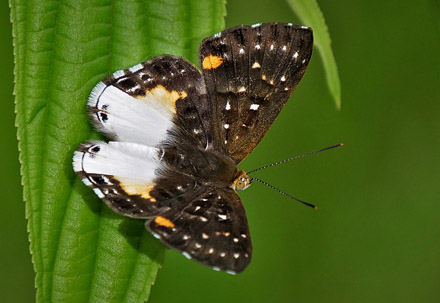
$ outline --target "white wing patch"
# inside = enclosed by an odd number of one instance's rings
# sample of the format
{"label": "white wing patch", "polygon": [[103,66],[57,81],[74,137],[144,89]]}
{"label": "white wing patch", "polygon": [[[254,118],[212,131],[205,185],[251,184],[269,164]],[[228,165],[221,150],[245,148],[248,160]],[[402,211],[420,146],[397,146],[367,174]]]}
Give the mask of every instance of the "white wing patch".
{"label": "white wing patch", "polygon": [[93,188],[98,196],[103,196],[107,194],[106,192],[101,192],[100,188],[95,188],[101,185],[95,182],[94,176],[99,176],[100,182],[104,182],[107,186],[116,185],[112,183],[117,181],[119,186],[129,195],[141,195],[144,199],[152,198],[149,194],[154,185],[154,181],[158,176],[158,172],[161,167],[159,155],[159,149],[134,143],[122,142],[111,142],[107,143],[98,141],[84,143],[74,154],[73,161],[74,170],[83,178],[82,181],[88,186]]}
{"label": "white wing patch", "polygon": [[180,97],[177,93],[173,94],[159,87],[147,92],[142,98],[136,98],[111,85],[107,86],[101,81],[93,90],[89,98],[88,105],[93,117],[93,122],[99,131],[118,141],[131,142],[142,144],[149,146],[155,146],[160,142],[167,138],[167,131],[173,128],[173,124],[172,120],[175,115],[175,107],[170,106],[170,102]]}

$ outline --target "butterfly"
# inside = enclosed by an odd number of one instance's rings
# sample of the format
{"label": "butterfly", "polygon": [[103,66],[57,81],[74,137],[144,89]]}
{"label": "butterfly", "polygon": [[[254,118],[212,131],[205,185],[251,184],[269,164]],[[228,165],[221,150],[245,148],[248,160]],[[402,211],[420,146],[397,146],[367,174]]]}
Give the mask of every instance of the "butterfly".
{"label": "butterfly", "polygon": [[251,238],[244,207],[236,191],[248,188],[251,184],[251,177],[236,167],[259,143],[302,78],[311,57],[313,45],[313,36],[311,28],[285,23],[266,23],[230,28],[203,40],[199,49],[201,71],[187,60],[173,55],[162,55],[124,70],[117,71],[96,85],[89,97],[87,107],[92,124],[111,141],[85,141],[74,153],[73,168],[83,181],[116,213],[133,218],[146,219],[146,228],[165,245],[180,252],[187,257],[218,270],[234,273],[242,272],[250,262],[252,254]]}

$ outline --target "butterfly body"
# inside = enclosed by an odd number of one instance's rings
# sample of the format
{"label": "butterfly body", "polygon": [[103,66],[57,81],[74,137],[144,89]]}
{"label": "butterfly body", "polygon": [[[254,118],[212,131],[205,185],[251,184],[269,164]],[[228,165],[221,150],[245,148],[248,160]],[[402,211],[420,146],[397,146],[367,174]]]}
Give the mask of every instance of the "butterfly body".
{"label": "butterfly body", "polygon": [[118,71],[96,85],[89,98],[88,109],[92,123],[111,140],[110,142],[94,141],[83,143],[75,153],[73,161],[74,170],[113,211],[129,217],[147,219],[145,227],[166,245],[203,264],[232,273],[242,272],[250,262],[252,251],[249,229],[243,204],[235,191],[248,188],[252,180],[236,166],[256,147],[282,108],[301,78],[310,59],[312,48],[312,31],[308,28],[282,23],[269,23],[250,26],[236,26],[204,40],[199,50],[202,72],[185,59],[169,55],[160,56],[122,71]]}
{"label": "butterfly body", "polygon": [[163,161],[165,162],[168,167],[176,168],[180,171],[192,176],[199,183],[230,187],[234,180],[237,170],[235,163],[228,157],[219,153],[212,149],[208,150],[201,150],[189,147],[183,150],[164,149]]}

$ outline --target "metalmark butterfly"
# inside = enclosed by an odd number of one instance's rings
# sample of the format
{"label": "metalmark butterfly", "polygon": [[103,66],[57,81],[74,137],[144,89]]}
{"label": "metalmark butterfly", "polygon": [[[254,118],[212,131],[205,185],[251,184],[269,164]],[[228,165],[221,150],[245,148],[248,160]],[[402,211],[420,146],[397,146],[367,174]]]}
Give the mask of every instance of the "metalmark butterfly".
{"label": "metalmark butterfly", "polygon": [[313,37],[311,28],[281,23],[268,23],[249,26],[237,26],[203,40],[199,52],[202,72],[185,59],[170,55],[163,55],[125,70],[118,71],[96,85],[89,98],[88,109],[94,126],[109,138],[110,142],[92,141],[82,144],[74,154],[73,165],[75,171],[90,188],[114,211],[125,216],[147,219],[146,228],[166,245],[203,264],[231,273],[243,272],[251,260],[252,246],[244,207],[235,190],[245,190],[251,183],[251,177],[236,167],[258,144],[273,122],[304,74],[312,53]]}

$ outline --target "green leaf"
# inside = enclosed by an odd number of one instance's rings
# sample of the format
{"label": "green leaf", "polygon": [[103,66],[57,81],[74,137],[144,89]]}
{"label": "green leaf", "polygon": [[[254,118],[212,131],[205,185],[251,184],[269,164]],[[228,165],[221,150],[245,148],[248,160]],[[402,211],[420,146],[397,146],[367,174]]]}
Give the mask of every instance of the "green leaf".
{"label": "green leaf", "polygon": [[301,20],[306,25],[312,28],[314,32],[315,44],[321,55],[326,75],[327,83],[331,94],[335,102],[337,109],[340,109],[341,105],[341,87],[336,62],[331,47],[331,41],[327,26],[326,26],[324,17],[320,9],[316,0],[286,0],[295,13]]}
{"label": "green leaf", "polygon": [[113,71],[129,67],[156,55],[167,53],[187,57],[195,63],[200,40],[224,28],[225,0],[200,1],[194,0],[58,0],[10,0],[15,62],[16,121],[19,144],[22,179],[31,251],[36,274],[37,302],[142,302],[147,299],[164,253],[164,247],[145,230],[143,220],[132,220],[116,215],[103,204],[90,189],[86,188],[72,170],[72,156],[79,143],[91,138],[99,138],[88,122],[86,111],[87,97],[94,85]]}

